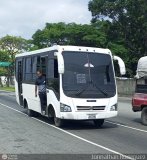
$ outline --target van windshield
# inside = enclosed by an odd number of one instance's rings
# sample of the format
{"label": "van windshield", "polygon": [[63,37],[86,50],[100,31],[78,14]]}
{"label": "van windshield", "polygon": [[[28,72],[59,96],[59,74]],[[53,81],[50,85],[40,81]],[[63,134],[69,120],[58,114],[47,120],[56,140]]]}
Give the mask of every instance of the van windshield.
{"label": "van windshield", "polygon": [[62,52],[64,60],[65,70],[65,71],[63,75],[63,90],[65,94],[66,95],[70,97],[89,98],[106,98],[114,96],[116,92],[115,82],[111,56],[107,54],[98,53],[80,52],[74,52],[64,51]]}

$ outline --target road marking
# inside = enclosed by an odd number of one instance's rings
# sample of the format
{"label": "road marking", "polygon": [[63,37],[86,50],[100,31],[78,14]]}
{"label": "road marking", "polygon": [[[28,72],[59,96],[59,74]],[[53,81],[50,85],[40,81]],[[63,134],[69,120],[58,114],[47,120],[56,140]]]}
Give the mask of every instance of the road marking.
{"label": "road marking", "polygon": [[[103,149],[118,155],[122,158],[134,160],[133,158],[123,154],[111,149],[106,147],[93,142],[81,137],[74,134],[72,134],[72,133],[57,127],[53,125],[47,123],[34,117],[30,117],[30,118],[40,122],[54,128],[63,132],[69,135],[71,135],[71,136],[83,141],[90,144]],[[1,105],[7,108],[17,112],[26,116],[28,116],[26,114],[22,112],[8,106],[4,104],[0,103],[0,105]]]}
{"label": "road marking", "polygon": [[[135,130],[142,132],[147,133],[147,131],[145,130],[140,129],[133,127],[132,127],[118,123],[117,123],[110,121],[106,120],[108,121],[105,121],[105,122],[117,125],[123,127]],[[20,113],[27,116],[28,115],[20,111],[8,106],[4,104],[0,103],[0,105],[2,105],[10,109]],[[55,127],[56,126],[51,125],[51,126]],[[32,117],[30,118],[35,118],[33,117]],[[56,128],[58,128],[57,126]]]}
{"label": "road marking", "polygon": [[93,142],[81,137],[74,134],[72,134],[72,133],[57,127],[53,125],[49,124],[34,117],[31,118],[34,119],[40,122],[52,127],[57,129],[58,130],[62,131],[63,132],[76,138],[88,143],[103,149],[118,155],[122,157],[123,158],[127,158],[128,159],[135,160],[133,158],[125,155],[116,151],[106,147]]}
{"label": "road marking", "polygon": [[105,121],[105,122],[117,125],[123,127],[135,130],[142,132],[143,132],[147,133],[147,130],[137,129],[139,128],[132,127],[118,123],[117,123],[110,121]]}
{"label": "road marking", "polygon": [[2,103],[0,103],[0,105],[4,106],[5,107],[10,109],[19,113],[27,116],[28,115],[18,110],[8,106]]}

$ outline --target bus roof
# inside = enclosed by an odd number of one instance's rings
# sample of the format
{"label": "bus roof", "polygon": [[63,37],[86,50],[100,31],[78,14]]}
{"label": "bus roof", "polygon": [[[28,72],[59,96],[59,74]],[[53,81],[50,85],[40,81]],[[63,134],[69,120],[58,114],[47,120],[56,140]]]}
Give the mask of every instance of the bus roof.
{"label": "bus roof", "polygon": [[97,48],[91,47],[75,46],[66,46],[54,45],[54,46],[46,48],[33,51],[21,53],[22,54],[18,54],[14,57],[21,57],[35,54],[42,53],[54,50],[69,51],[73,51],[88,52],[94,52],[99,53],[110,54],[111,56],[111,51],[109,49]]}

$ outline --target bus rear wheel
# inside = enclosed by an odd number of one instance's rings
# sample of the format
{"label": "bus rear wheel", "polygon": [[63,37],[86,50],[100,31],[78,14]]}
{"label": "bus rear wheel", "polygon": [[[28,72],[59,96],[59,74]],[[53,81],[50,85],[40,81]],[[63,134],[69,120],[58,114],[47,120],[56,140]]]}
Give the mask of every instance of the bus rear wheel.
{"label": "bus rear wheel", "polygon": [[99,128],[100,126],[101,128],[104,123],[104,119],[95,119],[97,120],[93,120],[95,126]]}
{"label": "bus rear wheel", "polygon": [[35,112],[34,111],[29,109],[28,107],[28,103],[26,102],[27,115],[30,117],[31,117],[35,116]]}
{"label": "bus rear wheel", "polygon": [[141,116],[141,120],[143,125],[147,126],[147,107],[144,107],[142,110]]}

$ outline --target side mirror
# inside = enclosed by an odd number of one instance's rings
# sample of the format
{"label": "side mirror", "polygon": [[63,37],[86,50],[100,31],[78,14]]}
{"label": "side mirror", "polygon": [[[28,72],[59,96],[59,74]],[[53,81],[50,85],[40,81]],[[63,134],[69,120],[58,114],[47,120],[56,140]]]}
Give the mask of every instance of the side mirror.
{"label": "side mirror", "polygon": [[124,61],[119,57],[117,56],[113,56],[113,59],[118,61],[118,64],[120,69],[120,73],[121,75],[125,75],[126,74],[126,70]]}
{"label": "side mirror", "polygon": [[58,70],[59,74],[63,74],[64,72],[64,60],[62,54],[59,52],[55,52],[54,55],[57,56],[58,64]]}

